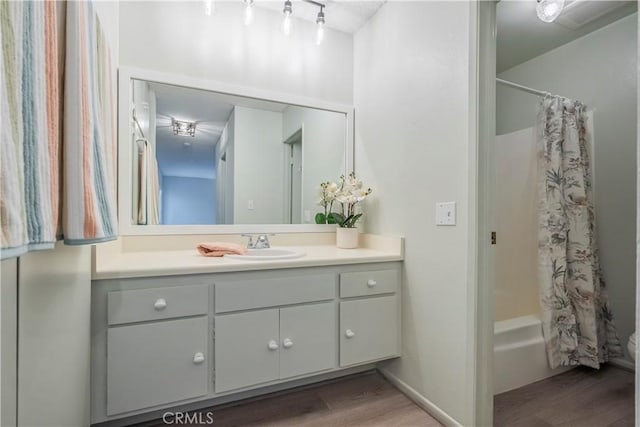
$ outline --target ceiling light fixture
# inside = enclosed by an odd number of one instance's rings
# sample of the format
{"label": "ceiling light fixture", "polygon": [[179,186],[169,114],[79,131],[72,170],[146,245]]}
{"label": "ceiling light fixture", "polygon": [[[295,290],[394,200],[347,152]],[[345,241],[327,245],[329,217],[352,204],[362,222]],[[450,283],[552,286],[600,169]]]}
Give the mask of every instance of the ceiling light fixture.
{"label": "ceiling light fixture", "polygon": [[565,0],[537,0],[536,10],[538,18],[544,22],[549,23],[553,22],[562,12],[563,8],[564,8]]}
{"label": "ceiling light fixture", "polygon": [[196,129],[196,122],[183,121],[172,119],[172,126],[174,135],[185,136],[189,136],[194,137]]}
{"label": "ceiling light fixture", "polygon": [[317,27],[316,42],[317,46],[321,44],[324,38],[324,25],[325,23],[324,6],[320,6],[320,10],[318,13],[316,21]]}
{"label": "ceiling light fixture", "polygon": [[289,36],[291,29],[292,4],[290,0],[286,0],[284,4],[284,7],[283,11],[284,15],[283,26],[283,30],[285,35]]}
{"label": "ceiling light fixture", "polygon": [[253,6],[254,0],[244,0],[245,4],[244,21],[245,25],[248,26],[253,22]]}

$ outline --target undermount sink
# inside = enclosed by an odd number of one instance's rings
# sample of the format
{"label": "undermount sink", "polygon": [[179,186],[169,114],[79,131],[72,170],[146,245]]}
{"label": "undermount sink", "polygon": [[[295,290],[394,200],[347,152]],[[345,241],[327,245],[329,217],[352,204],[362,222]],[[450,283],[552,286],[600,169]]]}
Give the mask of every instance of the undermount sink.
{"label": "undermount sink", "polygon": [[293,259],[302,257],[306,254],[299,250],[291,248],[267,248],[263,249],[248,249],[248,253],[245,255],[225,255],[225,258],[229,258],[243,260],[254,260],[267,261],[272,260]]}

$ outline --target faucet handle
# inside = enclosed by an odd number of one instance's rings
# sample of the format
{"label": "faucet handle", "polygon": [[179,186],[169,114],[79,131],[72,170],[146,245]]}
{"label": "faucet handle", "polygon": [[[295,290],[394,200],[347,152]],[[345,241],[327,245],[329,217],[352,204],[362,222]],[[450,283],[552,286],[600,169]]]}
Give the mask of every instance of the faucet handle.
{"label": "faucet handle", "polygon": [[[255,247],[258,248],[270,248],[270,243],[268,238],[269,234],[261,234],[256,238]],[[274,233],[269,235],[274,236]]]}
{"label": "faucet handle", "polygon": [[252,249],[255,248],[255,245],[253,241],[253,235],[249,234],[241,234],[242,237],[248,237],[247,247],[248,249]]}

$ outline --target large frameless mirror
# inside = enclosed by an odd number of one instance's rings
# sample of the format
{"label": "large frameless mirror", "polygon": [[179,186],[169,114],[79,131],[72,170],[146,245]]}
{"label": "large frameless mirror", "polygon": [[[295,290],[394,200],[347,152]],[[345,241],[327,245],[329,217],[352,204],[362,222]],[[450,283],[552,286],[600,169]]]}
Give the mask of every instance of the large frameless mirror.
{"label": "large frameless mirror", "polygon": [[318,210],[318,189],[321,182],[332,180],[351,170],[351,113],[349,108],[303,105],[286,100],[275,100],[211,89],[208,85],[197,87],[131,75],[123,83],[127,85],[129,102],[125,126],[120,135],[121,162],[126,164],[126,171],[121,170],[121,204],[128,205],[124,213],[121,205],[120,214],[126,216],[128,234],[161,234],[165,231],[178,232],[213,232],[240,231],[229,225],[271,225],[266,228],[277,232],[273,225],[314,225],[314,218]]}

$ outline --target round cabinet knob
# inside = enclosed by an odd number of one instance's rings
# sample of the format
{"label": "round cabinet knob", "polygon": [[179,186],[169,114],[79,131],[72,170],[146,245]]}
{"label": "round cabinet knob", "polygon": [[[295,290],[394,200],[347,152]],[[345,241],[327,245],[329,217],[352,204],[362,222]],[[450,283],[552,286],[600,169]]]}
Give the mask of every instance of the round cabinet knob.
{"label": "round cabinet knob", "polygon": [[279,347],[278,343],[274,340],[270,340],[268,344],[268,349],[272,351],[274,351],[278,349]]}
{"label": "round cabinet knob", "polygon": [[351,329],[347,329],[345,332],[345,334],[346,338],[350,339],[354,337],[355,335],[355,331],[354,333]]}
{"label": "round cabinet knob", "polygon": [[292,347],[293,345],[293,341],[291,339],[287,338],[284,340],[283,341],[283,347],[287,348],[287,349]]}
{"label": "round cabinet knob", "polygon": [[373,287],[377,285],[377,282],[375,280],[371,279],[370,278],[367,282],[367,286],[369,287]]}
{"label": "round cabinet knob", "polygon": [[154,308],[159,311],[165,309],[167,305],[167,303],[165,299],[163,298],[158,298],[154,304]]}
{"label": "round cabinet knob", "polygon": [[205,359],[204,354],[201,352],[196,352],[193,359],[193,363],[197,365],[203,363]]}

